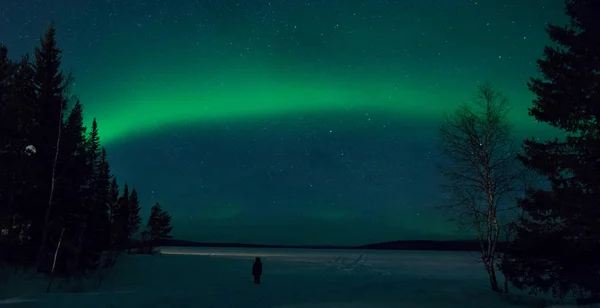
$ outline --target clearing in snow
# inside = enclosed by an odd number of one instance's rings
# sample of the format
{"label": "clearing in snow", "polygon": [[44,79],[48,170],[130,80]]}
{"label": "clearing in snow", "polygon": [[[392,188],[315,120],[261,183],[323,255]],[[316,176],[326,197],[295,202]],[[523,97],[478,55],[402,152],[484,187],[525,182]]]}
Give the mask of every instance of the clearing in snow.
{"label": "clearing in snow", "polygon": [[[43,293],[48,280],[12,274],[1,281],[0,304],[4,307],[141,307],[145,308],[158,307],[278,307],[282,308],[327,307],[423,307],[541,307],[556,304],[547,298],[532,298],[514,290],[509,296],[495,294],[489,290],[487,277],[476,252],[375,251],[223,248],[191,248],[165,247],[158,255],[125,255],[104,279],[98,288],[93,288],[98,282],[98,278],[90,278],[74,292],[75,283],[55,280],[53,293]],[[251,274],[254,257],[261,257],[263,264],[262,285],[255,285]]]}

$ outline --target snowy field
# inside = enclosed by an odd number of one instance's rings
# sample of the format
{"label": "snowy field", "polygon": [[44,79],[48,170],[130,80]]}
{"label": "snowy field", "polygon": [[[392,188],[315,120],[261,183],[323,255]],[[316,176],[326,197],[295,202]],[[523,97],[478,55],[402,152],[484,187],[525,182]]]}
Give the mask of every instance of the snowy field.
{"label": "snowy field", "polygon": [[[320,250],[203,248],[163,248],[161,255],[125,255],[96,290],[89,291],[89,286],[84,286],[82,291],[73,294],[72,284],[57,281],[53,293],[44,294],[46,279],[25,279],[20,275],[4,276],[0,282],[0,307],[146,307],[276,307],[283,308],[328,307],[424,307],[542,307],[551,305],[549,301],[529,297],[513,292],[509,297],[496,295],[489,291],[487,278],[476,253],[454,252],[392,251]],[[263,260],[263,276],[261,285],[252,284],[251,270],[253,259],[258,256]],[[96,279],[90,279],[88,285],[96,283]]]}

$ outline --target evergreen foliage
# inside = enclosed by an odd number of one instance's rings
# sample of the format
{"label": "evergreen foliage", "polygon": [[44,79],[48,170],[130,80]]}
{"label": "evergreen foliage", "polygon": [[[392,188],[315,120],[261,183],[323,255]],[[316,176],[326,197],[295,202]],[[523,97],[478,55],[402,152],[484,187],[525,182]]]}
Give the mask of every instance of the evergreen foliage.
{"label": "evergreen foliage", "polygon": [[89,132],[84,124],[83,105],[78,99],[69,97],[68,89],[73,79],[61,71],[61,51],[57,46],[55,29],[52,24],[41,38],[40,45],[35,48],[35,58],[33,64],[25,54],[19,63],[9,59],[7,47],[0,44],[0,153],[0,263],[34,267],[40,271],[60,275],[80,275],[99,266],[109,267],[113,265],[120,253],[129,248],[132,240],[140,225],[140,207],[137,192],[134,188],[130,196],[128,185],[120,195],[116,178],[112,175],[106,152],[101,143],[98,122],[93,118]]}
{"label": "evergreen foliage", "polygon": [[516,287],[533,292],[549,292],[560,298],[573,293],[580,293],[587,297],[600,297],[600,85],[600,2],[588,0],[566,0],[566,12],[571,22],[565,26],[548,25],[547,31],[554,46],[546,46],[542,58],[536,62],[542,77],[530,79],[529,89],[537,96],[529,110],[530,115],[563,131],[566,136],[549,141],[542,141],[531,138],[523,143],[524,154],[519,158],[528,168],[547,178],[551,186],[549,190],[539,189],[530,189],[525,198],[518,200],[518,205],[527,214],[517,225],[517,234],[502,265],[503,272]]}

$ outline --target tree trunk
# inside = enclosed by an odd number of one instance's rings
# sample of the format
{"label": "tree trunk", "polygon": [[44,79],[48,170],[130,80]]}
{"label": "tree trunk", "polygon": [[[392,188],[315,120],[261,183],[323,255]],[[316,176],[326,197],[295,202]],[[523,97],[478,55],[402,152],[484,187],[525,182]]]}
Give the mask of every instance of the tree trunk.
{"label": "tree trunk", "polygon": [[51,286],[54,276],[55,268],[58,254],[62,241],[65,230],[65,228],[63,228],[58,242],[57,247],[55,251],[53,262],[52,266],[49,280],[46,291],[48,293],[50,290]]}
{"label": "tree trunk", "polygon": [[59,117],[58,126],[58,135],[56,143],[56,148],[53,162],[52,171],[51,186],[48,204],[45,215],[43,231],[42,240],[38,253],[36,263],[36,267],[39,271],[41,268],[44,255],[46,248],[46,244],[48,239],[49,227],[49,223],[50,217],[53,201],[55,184],[56,176],[56,169],[59,151],[60,139],[61,135],[62,117],[62,104],[61,107],[61,112]]}
{"label": "tree trunk", "polygon": [[497,279],[494,267],[494,259],[492,258],[487,258],[489,259],[484,261],[486,269],[488,273],[489,278],[490,282],[490,286],[492,291],[500,293],[501,289],[499,288]]}

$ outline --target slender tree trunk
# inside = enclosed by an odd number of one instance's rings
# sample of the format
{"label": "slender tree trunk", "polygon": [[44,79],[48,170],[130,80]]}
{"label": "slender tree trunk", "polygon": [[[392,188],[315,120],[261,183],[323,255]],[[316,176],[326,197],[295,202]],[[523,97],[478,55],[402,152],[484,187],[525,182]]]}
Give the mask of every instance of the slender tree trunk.
{"label": "slender tree trunk", "polygon": [[50,290],[54,275],[57,258],[58,254],[62,241],[65,230],[65,228],[63,228],[61,232],[61,233],[57,247],[55,251],[53,262],[52,266],[49,280],[46,291],[48,293]]}
{"label": "slender tree trunk", "polygon": [[486,263],[485,266],[488,273],[489,278],[492,291],[500,293],[501,291],[498,285],[497,279],[494,266],[494,260],[493,258],[489,258]]}
{"label": "slender tree trunk", "polygon": [[59,151],[60,140],[61,136],[62,118],[62,102],[61,104],[61,110],[58,123],[58,135],[56,143],[56,147],[52,169],[51,187],[50,192],[48,204],[45,215],[43,231],[42,240],[38,253],[36,262],[36,266],[39,272],[41,268],[45,253],[49,230],[49,223],[53,202],[54,193],[56,178],[56,169]]}
{"label": "slender tree trunk", "polygon": [[488,177],[486,188],[488,206],[487,213],[487,249],[485,253],[484,263],[488,274],[492,291],[497,292],[501,292],[498,283],[495,270],[496,248],[499,232],[499,228],[496,213],[496,205],[494,196],[491,190],[492,185],[490,177]]}

